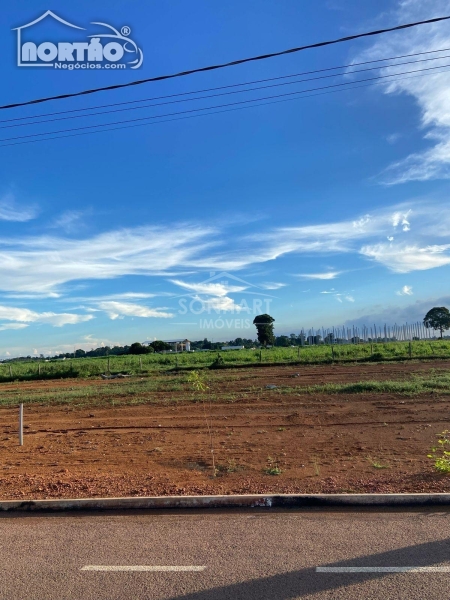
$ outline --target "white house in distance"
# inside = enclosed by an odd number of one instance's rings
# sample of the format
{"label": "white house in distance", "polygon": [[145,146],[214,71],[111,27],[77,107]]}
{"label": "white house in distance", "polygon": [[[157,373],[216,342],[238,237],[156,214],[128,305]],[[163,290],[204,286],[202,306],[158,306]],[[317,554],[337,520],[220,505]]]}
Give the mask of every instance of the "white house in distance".
{"label": "white house in distance", "polygon": [[[170,346],[170,351],[175,352],[184,352],[184,351],[188,352],[191,350],[190,345],[190,340],[184,339],[177,339],[173,340],[161,340]],[[147,342],[143,342],[143,345],[149,345],[153,342],[149,341],[145,341]]]}

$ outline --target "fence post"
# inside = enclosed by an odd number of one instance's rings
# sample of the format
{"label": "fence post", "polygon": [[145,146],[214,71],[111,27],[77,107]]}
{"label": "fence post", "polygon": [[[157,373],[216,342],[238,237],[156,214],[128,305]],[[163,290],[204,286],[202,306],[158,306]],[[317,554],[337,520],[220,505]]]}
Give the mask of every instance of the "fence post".
{"label": "fence post", "polygon": [[410,340],[409,345],[409,358],[412,359],[412,343]]}
{"label": "fence post", "polygon": [[19,406],[19,445],[23,447],[23,404],[22,402]]}
{"label": "fence post", "polygon": [[38,364],[38,374],[40,377],[41,373],[41,366],[39,362]]}
{"label": "fence post", "polygon": [[260,360],[260,364],[262,361],[262,350],[260,350],[260,358],[259,356]]}
{"label": "fence post", "polygon": [[107,371],[109,375],[110,373],[110,358],[108,355],[107,362]]}
{"label": "fence post", "polygon": [[10,377],[11,379],[13,375],[12,374],[12,368],[10,363],[9,365],[9,371]]}
{"label": "fence post", "polygon": [[142,358],[140,355],[139,359],[140,371],[142,371]]}
{"label": "fence post", "polygon": [[334,351],[334,347],[335,346],[331,345],[332,357],[332,361],[334,362],[335,355]]}

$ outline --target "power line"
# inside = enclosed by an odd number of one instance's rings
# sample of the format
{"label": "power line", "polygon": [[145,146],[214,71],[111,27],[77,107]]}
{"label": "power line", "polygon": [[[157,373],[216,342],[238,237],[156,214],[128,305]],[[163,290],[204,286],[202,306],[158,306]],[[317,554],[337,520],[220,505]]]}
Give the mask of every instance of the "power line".
{"label": "power line", "polygon": [[[0,148],[1,147],[61,139],[71,137],[112,131],[181,120],[214,114],[218,114],[232,111],[261,106],[332,93],[374,85],[381,79],[396,77],[393,81],[398,81],[433,74],[428,72],[420,75],[414,75],[410,77],[397,77],[403,73],[370,78],[356,82],[349,82],[294,92],[255,99],[196,109],[161,115],[111,123],[36,134],[0,139]],[[83,131],[79,133],[70,133],[66,135],[15,142],[9,140],[22,140],[26,138],[70,132],[96,128],[107,127],[109,128],[93,131]],[[434,69],[450,67],[449,64],[427,69],[422,69],[405,72],[408,73],[420,73]],[[298,97],[298,95],[315,90],[327,90],[317,93]],[[217,111],[212,109],[224,107],[233,107],[243,104],[247,105]],[[177,116],[184,115],[178,118],[162,119],[166,116]],[[159,119],[150,123],[143,123],[142,120]],[[276,99],[268,102],[255,103],[266,99]],[[361,85],[354,85],[362,82],[372,82]],[[186,114],[196,112],[201,112],[201,114]],[[11,143],[1,144],[4,140]],[[117,123],[118,127],[109,127]],[[339,89],[328,89],[338,87]],[[136,123],[131,125],[128,123]]]}
{"label": "power line", "polygon": [[357,39],[410,28],[426,24],[434,23],[450,19],[450,15],[416,22],[404,24],[393,27],[366,32],[336,39],[319,42],[272,53],[251,57],[209,66],[156,77],[133,81],[128,83],[89,89],[79,92],[35,99],[19,103],[4,105],[0,106],[0,110],[9,109],[29,105],[41,103],[53,100],[58,100],[101,92],[111,90],[129,87],[146,83],[181,77],[197,73],[220,69],[255,61],[264,60],[275,57],[295,53],[309,49],[317,48],[350,41]]}
{"label": "power line", "polygon": [[[346,91],[346,89],[341,88],[337,90],[329,90],[294,98],[288,98],[244,106],[216,111],[212,111],[194,115],[190,115],[169,119],[163,119],[149,123],[141,123],[133,125],[126,125],[102,130],[76,133],[61,136],[45,138],[36,140],[30,140],[19,142],[13,142],[6,144],[0,145],[2,147],[26,144],[62,139],[72,137],[88,135],[138,127],[189,119],[235,111],[285,102],[339,92]],[[374,85],[374,83],[367,83],[362,85],[354,86],[349,89],[354,89],[366,87]],[[410,76],[413,77],[425,76],[429,74]],[[404,77],[397,80],[407,79],[410,77]]]}
{"label": "power line", "polygon": [[[339,77],[352,74],[376,70],[383,68],[395,67],[432,61],[450,58],[450,55],[444,55],[435,57],[402,62],[385,66],[368,67],[363,69],[356,69],[348,72],[323,75],[298,80],[272,84],[250,88],[217,93],[204,96],[174,100],[124,108],[119,108],[87,114],[72,115],[59,118],[54,118],[37,121],[32,121],[18,123],[7,125],[1,125],[2,121],[0,121],[0,129],[13,128],[67,120],[89,117],[101,116],[106,114],[145,109],[158,106],[188,102],[236,94],[241,94],[259,90],[303,83],[310,81]],[[221,89],[225,87],[232,87],[245,84],[234,84],[231,86],[223,86]],[[265,81],[271,81],[281,79],[277,77]],[[171,98],[178,96],[176,94],[169,96]],[[281,78],[292,77],[294,76],[284,76]],[[56,114],[65,114],[63,111]],[[371,63],[380,61],[370,61]],[[147,100],[155,100],[159,98],[151,99]],[[29,119],[34,117],[26,117]],[[139,102],[144,102],[144,99]]]}
{"label": "power line", "polygon": [[[139,103],[149,101],[161,100],[191,95],[213,91],[228,89],[261,83],[314,74],[337,70],[341,70],[371,64],[390,61],[419,56],[449,51],[450,47],[441,49],[419,52],[367,61],[325,68],[286,75],[243,82],[221,86],[186,92],[177,93],[154,97],[106,104],[83,108],[58,111],[36,115],[0,120],[0,124],[28,120],[35,118],[82,112],[87,111]],[[437,59],[446,57],[435,57]],[[397,65],[388,65],[392,67]],[[383,68],[382,66],[377,68]]]}

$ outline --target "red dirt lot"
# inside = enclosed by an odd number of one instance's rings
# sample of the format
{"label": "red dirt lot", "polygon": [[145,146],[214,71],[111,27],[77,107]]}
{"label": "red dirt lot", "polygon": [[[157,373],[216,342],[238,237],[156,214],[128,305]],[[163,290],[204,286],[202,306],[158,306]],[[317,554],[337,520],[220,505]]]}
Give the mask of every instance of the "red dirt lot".
{"label": "red dirt lot", "polygon": [[[168,391],[163,386],[131,400],[124,399],[119,380],[73,380],[41,381],[0,384],[0,394],[26,394],[72,390],[96,386],[104,393],[100,401],[81,406],[66,404],[26,404],[24,447],[17,444],[17,407],[0,409],[0,499],[194,494],[352,492],[450,492],[450,477],[435,473],[431,460],[426,457],[438,433],[450,427],[450,395],[431,393],[409,396],[396,394],[352,393],[327,394],[305,393],[299,386],[329,383],[347,383],[368,380],[408,380],[412,375],[431,376],[434,371],[450,370],[450,361],[428,361],[411,363],[250,368],[208,372],[213,398],[212,404],[195,401],[185,373],[169,374],[180,383]],[[210,442],[205,416],[211,418],[216,474],[214,478]],[[110,406],[115,399],[126,404]],[[268,384],[277,385],[275,389],[265,389]],[[143,380],[137,376],[128,382]]]}

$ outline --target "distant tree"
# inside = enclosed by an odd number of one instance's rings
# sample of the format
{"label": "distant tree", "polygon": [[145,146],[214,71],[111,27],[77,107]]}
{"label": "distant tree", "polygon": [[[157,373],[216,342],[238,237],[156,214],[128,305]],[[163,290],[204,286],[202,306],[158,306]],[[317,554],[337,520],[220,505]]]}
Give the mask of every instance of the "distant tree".
{"label": "distant tree", "polygon": [[440,338],[442,339],[444,330],[450,329],[450,311],[445,307],[434,307],[428,311],[425,317],[423,322],[426,328],[430,328],[440,331]]}
{"label": "distant tree", "polygon": [[152,347],[155,352],[159,352],[170,349],[170,345],[160,340],[155,340],[149,345]]}
{"label": "distant tree", "polygon": [[78,358],[84,357],[86,354],[86,352],[82,349],[77,349],[75,352],[75,357]]}
{"label": "distant tree", "polygon": [[288,337],[284,335],[276,337],[275,341],[275,345],[281,347],[289,347],[291,344],[291,338]]}
{"label": "distant tree", "polygon": [[268,314],[261,314],[263,315],[258,315],[254,318],[253,323],[256,327],[258,340],[265,348],[269,344],[273,344],[274,340],[273,323],[276,320]]}
{"label": "distant tree", "polygon": [[148,352],[148,348],[140,343],[138,342],[134,342],[136,343],[132,343],[129,349],[129,353],[134,355],[147,354]]}

